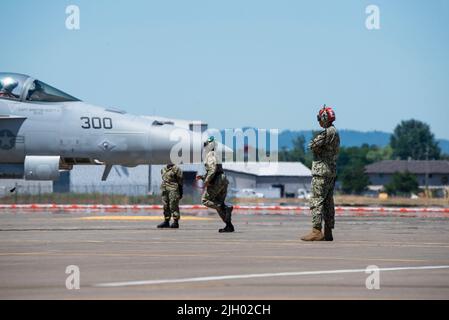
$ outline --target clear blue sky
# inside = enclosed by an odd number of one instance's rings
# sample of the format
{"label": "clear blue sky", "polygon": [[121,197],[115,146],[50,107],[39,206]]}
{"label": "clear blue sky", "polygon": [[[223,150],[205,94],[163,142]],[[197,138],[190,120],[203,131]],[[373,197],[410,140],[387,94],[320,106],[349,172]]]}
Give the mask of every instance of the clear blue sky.
{"label": "clear blue sky", "polygon": [[[449,139],[449,1],[443,0],[302,1],[224,0],[169,0],[165,1],[101,0],[19,0],[9,1],[1,0],[0,19],[2,42],[0,53],[0,70],[29,74],[93,104],[119,107],[132,113],[204,120],[216,128],[251,126],[263,128],[296,129],[317,129],[315,114],[322,103],[335,106],[338,128],[344,129],[392,131],[399,121],[414,118],[427,122],[437,137]],[[65,7],[70,4],[77,4],[81,11],[81,30],[71,32],[65,28]],[[381,30],[370,31],[365,28],[365,7],[370,4],[379,5]]]}

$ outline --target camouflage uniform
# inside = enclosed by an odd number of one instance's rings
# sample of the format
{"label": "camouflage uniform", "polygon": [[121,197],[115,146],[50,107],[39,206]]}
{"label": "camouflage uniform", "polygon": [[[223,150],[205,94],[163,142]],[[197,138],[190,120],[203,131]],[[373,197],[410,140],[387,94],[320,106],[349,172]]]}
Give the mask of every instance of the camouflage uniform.
{"label": "camouflage uniform", "polygon": [[205,163],[206,174],[201,177],[207,186],[205,192],[203,193],[202,200],[203,205],[216,210],[224,223],[231,223],[231,207],[225,204],[225,200],[229,183],[223,171],[222,166],[217,160],[215,151],[209,151],[206,156]]}
{"label": "camouflage uniform", "polygon": [[313,228],[321,230],[323,219],[327,227],[334,228],[334,222],[335,210],[334,206],[333,193],[336,177],[336,163],[339,150],[340,140],[339,135],[335,127],[331,125],[316,136],[309,145],[313,153],[314,159],[312,166],[312,195],[310,201],[310,206],[312,217]]}
{"label": "camouflage uniform", "polygon": [[162,193],[162,200],[164,209],[164,213],[165,221],[169,221],[172,216],[175,221],[180,220],[179,202],[182,197],[183,193],[183,175],[182,171],[178,166],[174,165],[172,166],[168,165],[161,169],[162,181],[161,187]]}

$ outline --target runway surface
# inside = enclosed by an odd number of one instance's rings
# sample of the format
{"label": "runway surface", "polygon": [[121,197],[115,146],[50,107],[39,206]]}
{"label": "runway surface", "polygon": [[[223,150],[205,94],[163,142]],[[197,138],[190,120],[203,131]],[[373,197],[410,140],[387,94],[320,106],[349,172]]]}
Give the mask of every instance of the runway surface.
{"label": "runway surface", "polygon": [[[253,215],[235,214],[236,233],[220,234],[216,231],[223,225],[216,214],[183,216],[180,230],[157,230],[156,225],[162,220],[161,215],[138,213],[31,212],[27,213],[0,212],[0,299],[245,299],[449,299],[449,218],[382,216],[337,217],[334,241],[307,243],[298,239],[311,229],[310,217],[289,215]],[[80,289],[66,289],[66,268],[71,265],[78,266],[80,273]],[[368,266],[379,267],[379,289],[366,289],[367,278],[374,274],[365,272]],[[376,282],[368,281],[371,286]]]}

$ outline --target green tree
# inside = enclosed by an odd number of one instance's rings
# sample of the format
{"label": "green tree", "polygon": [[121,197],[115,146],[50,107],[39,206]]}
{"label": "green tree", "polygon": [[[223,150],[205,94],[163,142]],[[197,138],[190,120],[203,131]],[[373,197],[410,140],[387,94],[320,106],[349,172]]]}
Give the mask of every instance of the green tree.
{"label": "green tree", "polygon": [[417,179],[415,175],[409,172],[396,172],[392,177],[391,182],[384,186],[386,192],[390,195],[410,195],[410,193],[415,193],[419,191],[419,184]]}
{"label": "green tree", "polygon": [[364,170],[365,165],[369,163],[366,156],[370,150],[374,148],[374,146],[371,147],[365,144],[360,147],[341,147],[338,160],[337,161],[337,177],[341,184],[341,188],[344,193],[359,194],[366,190],[369,183],[369,179]]}
{"label": "green tree", "polygon": [[393,158],[399,158],[406,161],[409,157],[415,160],[439,159],[441,151],[430,129],[429,125],[420,121],[411,119],[413,120],[402,121],[396,128],[390,140],[390,144],[393,150]]}
{"label": "green tree", "polygon": [[365,172],[365,166],[376,161],[391,159],[392,149],[388,146],[383,148],[375,145],[370,145],[364,144],[360,147],[341,147],[339,157],[337,163],[337,171],[338,179],[341,184],[341,188],[344,193],[359,194],[366,190],[369,183],[369,178]]}
{"label": "green tree", "polygon": [[351,193],[359,194],[366,190],[369,183],[369,179],[365,172],[365,167],[363,163],[360,162],[356,164],[345,168],[340,175],[341,187],[344,193]]}
{"label": "green tree", "polygon": [[370,150],[368,152],[366,156],[367,161],[370,163],[378,162],[384,160],[388,160],[392,159],[393,154],[393,150],[390,145],[388,145],[384,147],[374,147]]}
{"label": "green tree", "polygon": [[303,135],[297,137],[292,141],[293,145],[293,149],[289,150],[285,147],[278,153],[279,161],[301,162],[310,168],[312,161],[312,156],[310,152],[305,148],[305,139]]}

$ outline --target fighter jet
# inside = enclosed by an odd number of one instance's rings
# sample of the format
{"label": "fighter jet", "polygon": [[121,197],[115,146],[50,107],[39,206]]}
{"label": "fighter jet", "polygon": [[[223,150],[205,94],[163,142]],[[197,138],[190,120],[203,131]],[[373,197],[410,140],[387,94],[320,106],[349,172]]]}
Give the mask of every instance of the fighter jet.
{"label": "fighter jet", "polygon": [[[106,166],[101,180],[105,181],[113,165],[119,165],[131,167],[141,164],[162,164],[173,162],[173,152],[190,153],[181,158],[193,161],[201,158],[204,124],[183,120],[169,119],[158,117],[132,115],[115,108],[107,108],[91,105],[76,98],[39,80],[26,75],[14,73],[0,73],[0,176],[6,178],[23,178],[27,180],[58,180],[61,171],[73,169],[73,165],[97,164]],[[226,152],[233,151],[219,143],[217,150]],[[194,130],[195,123],[199,125],[199,130]]]}

